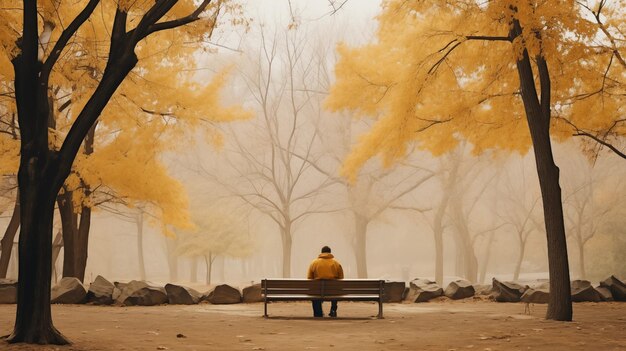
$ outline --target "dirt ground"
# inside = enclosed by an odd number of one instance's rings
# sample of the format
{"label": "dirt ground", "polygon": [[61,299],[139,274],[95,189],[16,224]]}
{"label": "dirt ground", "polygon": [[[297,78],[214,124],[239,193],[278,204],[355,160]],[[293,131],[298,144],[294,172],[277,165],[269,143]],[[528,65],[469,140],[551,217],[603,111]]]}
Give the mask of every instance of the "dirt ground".
{"label": "dirt ground", "polygon": [[[468,299],[461,301],[445,301],[416,304],[384,304],[384,319],[376,319],[377,304],[345,302],[339,305],[339,318],[312,319],[310,302],[272,303],[268,307],[270,318],[262,318],[263,304],[210,305],[139,307],[110,307],[75,305],[53,305],[53,314],[56,327],[74,343],[69,347],[48,346],[10,345],[0,340],[0,350],[76,351],[121,350],[403,350],[626,350],[626,303],[577,303],[574,307],[574,322],[556,322],[543,320],[546,305],[531,305],[529,314],[525,304],[507,304]],[[11,333],[14,320],[15,305],[0,305],[0,335]]]}

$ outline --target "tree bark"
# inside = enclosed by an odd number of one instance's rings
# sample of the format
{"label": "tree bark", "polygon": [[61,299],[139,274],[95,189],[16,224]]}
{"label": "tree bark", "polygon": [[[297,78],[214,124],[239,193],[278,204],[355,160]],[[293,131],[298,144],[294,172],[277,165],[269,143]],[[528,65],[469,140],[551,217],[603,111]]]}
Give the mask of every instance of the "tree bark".
{"label": "tree bark", "polygon": [[6,278],[12,252],[14,240],[20,225],[20,202],[19,191],[16,196],[16,200],[11,218],[4,235],[0,243],[1,248],[0,257],[0,279]]}
{"label": "tree bark", "polygon": [[368,219],[364,216],[357,213],[354,214],[355,220],[355,251],[357,270],[357,277],[360,279],[365,279],[368,277],[367,256],[367,230],[369,223]]}
{"label": "tree bark", "polygon": [[494,239],[494,235],[495,237],[494,231],[491,231],[490,233],[483,264],[480,270],[479,277],[479,282],[483,284],[485,283],[486,273],[488,265],[490,260],[491,254],[491,249]]}
{"label": "tree bark", "polygon": [[178,257],[175,253],[175,243],[174,239],[166,238],[166,247],[167,253],[166,251],[167,256],[169,272],[169,277],[171,282],[175,282],[178,281]]}
{"label": "tree bark", "polygon": [[51,176],[49,169],[54,167],[45,155],[41,158],[23,153],[18,177],[21,197],[21,224],[19,247],[18,302],[15,326],[13,333],[9,338],[9,342],[22,342],[42,344],[65,344],[69,342],[53,327],[50,305],[51,266],[52,254],[52,233],[54,205],[61,182]]}
{"label": "tree bark", "polygon": [[[568,256],[563,214],[561,191],[559,183],[559,168],[555,165],[552,150],[550,136],[550,77],[546,61],[541,55],[536,58],[541,90],[541,103],[538,96],[530,58],[525,48],[516,64],[520,81],[521,94],[532,140],[543,204],[547,241],[550,281],[550,294],[546,318],[554,320],[567,321],[572,321],[572,306]],[[522,29],[518,20],[513,20],[513,25],[511,31],[511,38],[521,37]]]}
{"label": "tree bark", "polygon": [[81,211],[79,225],[77,232],[77,240],[75,241],[74,266],[74,271],[75,277],[84,282],[86,266],[88,257],[88,250],[90,226],[92,209],[87,206],[82,206]]}

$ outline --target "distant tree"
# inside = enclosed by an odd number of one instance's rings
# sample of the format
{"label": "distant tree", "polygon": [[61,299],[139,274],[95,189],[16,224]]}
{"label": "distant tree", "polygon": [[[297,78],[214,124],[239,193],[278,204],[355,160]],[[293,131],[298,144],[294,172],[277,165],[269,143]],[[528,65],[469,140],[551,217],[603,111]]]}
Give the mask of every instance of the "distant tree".
{"label": "distant tree", "polygon": [[206,284],[212,284],[212,266],[216,258],[225,256],[237,258],[244,258],[249,256],[253,253],[254,243],[248,232],[247,226],[243,224],[237,210],[226,207],[215,207],[203,208],[196,207],[193,211],[192,220],[195,226],[192,231],[178,232],[179,237],[176,252],[180,255],[194,258],[202,256],[206,265]]}

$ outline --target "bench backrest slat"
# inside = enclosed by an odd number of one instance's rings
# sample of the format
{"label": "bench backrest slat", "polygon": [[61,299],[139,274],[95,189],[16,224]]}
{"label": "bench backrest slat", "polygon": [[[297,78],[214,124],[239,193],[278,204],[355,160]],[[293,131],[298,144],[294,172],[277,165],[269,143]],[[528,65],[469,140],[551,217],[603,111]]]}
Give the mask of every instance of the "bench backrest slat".
{"label": "bench backrest slat", "polygon": [[352,295],[378,295],[383,293],[384,282],[380,280],[307,280],[285,279],[267,279],[262,281],[262,293],[266,295],[268,294],[275,295],[316,295],[329,296]]}

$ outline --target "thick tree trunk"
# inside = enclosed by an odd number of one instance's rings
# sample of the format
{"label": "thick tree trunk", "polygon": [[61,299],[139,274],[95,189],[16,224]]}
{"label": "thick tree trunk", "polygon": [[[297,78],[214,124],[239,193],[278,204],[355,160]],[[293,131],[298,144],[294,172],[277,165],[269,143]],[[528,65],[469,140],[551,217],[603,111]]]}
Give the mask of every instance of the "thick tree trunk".
{"label": "thick tree trunk", "polygon": [[282,255],[283,259],[282,268],[282,272],[283,278],[291,278],[291,264],[292,246],[291,227],[290,223],[281,228],[282,248]]}
{"label": "thick tree trunk", "polygon": [[[572,321],[572,309],[569,267],[566,238],[564,225],[561,192],[559,181],[559,168],[555,165],[551,147],[550,132],[550,95],[551,91],[549,71],[544,58],[539,55],[536,59],[541,89],[541,103],[538,98],[530,57],[525,49],[517,63],[518,74],[520,79],[521,93],[528,123],[532,140],[543,204],[547,241],[550,281],[550,294],[546,318],[555,320],[566,321]],[[512,39],[522,35],[522,28],[518,21],[514,19],[511,34]]]}
{"label": "thick tree trunk", "polygon": [[513,277],[513,280],[516,281],[519,279],[520,271],[521,271],[521,267],[525,253],[525,249],[526,243],[524,240],[520,240],[519,243],[520,248],[519,249],[518,257]]}
{"label": "thick tree trunk", "polygon": [[146,279],[146,274],[144,257],[143,238],[143,215],[144,215],[143,211],[140,211],[136,219],[137,233],[137,240],[138,260],[139,274],[142,281]]}
{"label": "thick tree trunk", "polygon": [[363,216],[356,213],[354,214],[355,220],[355,253],[357,269],[357,277],[360,279],[365,279],[368,277],[367,256],[367,229],[370,222]]}
{"label": "thick tree trunk", "polygon": [[12,252],[14,239],[19,228],[20,224],[20,202],[19,191],[16,196],[16,201],[14,207],[13,213],[4,235],[0,243],[1,248],[0,257],[0,279],[6,278]]}
{"label": "thick tree trunk", "polygon": [[54,205],[59,188],[48,172],[42,171],[49,167],[47,157],[29,157],[23,154],[18,177],[21,197],[21,225],[19,245],[18,304],[14,331],[9,338],[9,342],[22,342],[42,344],[66,344],[67,340],[53,327],[50,305],[51,267],[52,251],[52,232]]}

